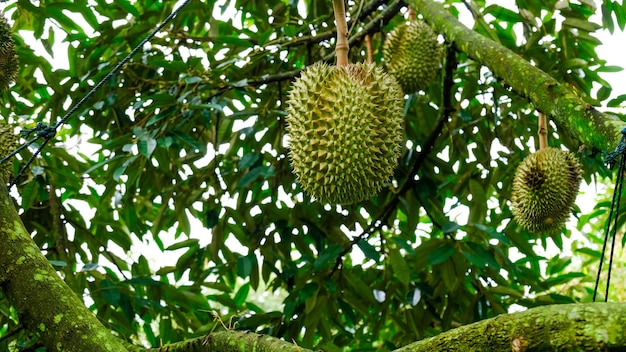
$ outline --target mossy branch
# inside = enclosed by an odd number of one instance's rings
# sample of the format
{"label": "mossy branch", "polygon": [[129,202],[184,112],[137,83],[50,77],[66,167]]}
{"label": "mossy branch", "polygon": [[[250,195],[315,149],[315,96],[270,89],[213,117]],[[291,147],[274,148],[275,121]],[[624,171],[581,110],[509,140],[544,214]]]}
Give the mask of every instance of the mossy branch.
{"label": "mossy branch", "polygon": [[523,312],[502,315],[448,331],[434,337],[422,340],[393,351],[400,352],[445,351],[451,352],[499,351],[623,351],[626,345],[626,303],[587,303],[585,304],[571,304],[536,307]]}
{"label": "mossy branch", "polygon": [[551,117],[561,126],[565,127],[579,140],[586,145],[606,152],[614,150],[621,137],[620,131],[626,125],[623,121],[598,111],[587,103],[573,91],[507,48],[471,30],[461,23],[444,8],[441,3],[430,0],[407,0],[409,4],[413,6],[436,31],[446,36],[447,40],[454,43],[460,51],[466,53],[469,57],[486,66],[497,76],[516,91],[529,99],[534,105],[536,109]]}
{"label": "mossy branch", "polygon": [[29,330],[40,335],[41,341],[49,351],[106,351],[117,352],[126,351],[121,341],[99,322],[95,315],[85,307],[81,301],[57,274],[25,229],[4,183],[0,183],[0,286],[8,300],[17,312],[20,322]]}
{"label": "mossy branch", "polygon": [[185,352],[189,351],[204,352],[245,352],[249,351],[268,352],[280,351],[285,352],[315,352],[313,351],[279,339],[274,337],[248,332],[230,330],[212,333],[203,337],[166,345],[159,348],[148,349],[144,351],[155,352]]}

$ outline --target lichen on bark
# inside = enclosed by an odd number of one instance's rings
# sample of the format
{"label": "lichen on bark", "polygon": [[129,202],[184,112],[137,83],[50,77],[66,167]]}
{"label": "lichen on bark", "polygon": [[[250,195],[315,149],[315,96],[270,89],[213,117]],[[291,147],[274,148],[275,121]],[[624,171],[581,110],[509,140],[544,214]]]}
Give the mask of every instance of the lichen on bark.
{"label": "lichen on bark", "polygon": [[450,351],[468,352],[477,351],[583,351],[623,351],[626,344],[626,305],[622,303],[581,303],[575,304],[557,305],[537,307],[523,312],[502,315],[489,319],[460,327],[430,338],[419,341],[394,351],[395,352]]}
{"label": "lichen on bark", "polygon": [[114,352],[126,351],[120,340],[99,322],[93,313],[86,308],[82,302],[57,274],[25,229],[9,195],[6,187],[3,182],[0,186],[0,287],[17,312],[20,322],[30,331],[39,334],[41,341],[49,351],[109,351]]}

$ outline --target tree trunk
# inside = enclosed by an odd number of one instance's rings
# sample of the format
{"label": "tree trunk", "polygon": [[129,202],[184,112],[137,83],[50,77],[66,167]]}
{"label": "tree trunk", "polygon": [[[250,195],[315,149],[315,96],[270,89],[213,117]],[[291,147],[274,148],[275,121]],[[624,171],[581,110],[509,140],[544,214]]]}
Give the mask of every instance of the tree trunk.
{"label": "tree trunk", "polygon": [[0,286],[8,300],[18,313],[19,320],[29,331],[39,334],[42,342],[49,351],[108,351],[115,352],[126,351],[120,340],[112,335],[110,330],[104,327],[92,313],[57,274],[55,270],[43,255],[26,230],[20,218],[4,184],[0,184]]}

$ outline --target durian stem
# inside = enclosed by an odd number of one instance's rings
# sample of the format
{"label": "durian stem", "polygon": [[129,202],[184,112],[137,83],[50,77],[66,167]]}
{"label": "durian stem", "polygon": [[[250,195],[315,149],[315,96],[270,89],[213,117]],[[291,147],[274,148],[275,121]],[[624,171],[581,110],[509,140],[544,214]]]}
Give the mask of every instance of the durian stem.
{"label": "durian stem", "polygon": [[349,50],[348,37],[348,32],[346,18],[346,14],[344,0],[333,0],[333,5],[336,23],[337,31],[337,41],[335,50],[337,59],[337,66],[348,66],[348,54]]}
{"label": "durian stem", "polygon": [[415,22],[416,20],[416,13],[415,9],[411,6],[409,6],[408,13],[408,18],[410,22]]}
{"label": "durian stem", "polygon": [[539,112],[538,119],[538,131],[539,147],[539,151],[548,147],[548,138],[547,140],[548,133],[547,120],[546,115],[541,112]]}
{"label": "durian stem", "polygon": [[373,45],[372,41],[371,36],[370,34],[367,34],[364,38],[366,46],[367,54],[366,59],[367,63],[372,63],[374,62]]}

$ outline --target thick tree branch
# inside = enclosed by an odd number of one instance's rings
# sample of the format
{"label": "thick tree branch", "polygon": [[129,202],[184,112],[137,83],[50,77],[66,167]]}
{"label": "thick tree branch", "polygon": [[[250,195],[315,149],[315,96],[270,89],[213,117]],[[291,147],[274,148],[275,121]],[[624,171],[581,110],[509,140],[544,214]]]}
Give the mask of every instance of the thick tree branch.
{"label": "thick tree branch", "polygon": [[620,120],[598,111],[587,103],[573,91],[510,50],[464,26],[439,3],[431,0],[407,0],[414,7],[436,31],[445,35],[448,41],[455,43],[459,50],[465,53],[471,58],[485,65],[507,84],[519,93],[525,96],[534,104],[536,109],[554,118],[557,123],[566,128],[585,145],[591,146],[605,152],[614,150],[622,136],[620,132],[625,123]]}
{"label": "thick tree branch", "polygon": [[495,351],[516,351],[520,352],[545,351],[624,351],[626,346],[626,303],[580,303],[578,304],[555,305],[538,307],[522,312],[502,315],[447,331],[437,336],[419,341],[396,350],[393,352],[446,351],[450,352]]}
{"label": "thick tree branch", "polygon": [[105,328],[57,274],[25,229],[4,184],[0,184],[0,286],[11,304],[16,310],[21,323],[29,330],[40,335],[42,341],[49,351],[108,351],[115,352],[126,351],[120,340],[112,335],[109,329]]}
{"label": "thick tree branch", "polygon": [[279,351],[288,352],[313,352],[312,350],[306,349],[279,339],[274,337],[248,332],[229,330],[209,334],[203,337],[163,346],[159,348],[145,350],[151,352],[186,352],[190,351],[201,352],[246,352],[250,351],[267,352]]}

